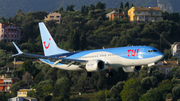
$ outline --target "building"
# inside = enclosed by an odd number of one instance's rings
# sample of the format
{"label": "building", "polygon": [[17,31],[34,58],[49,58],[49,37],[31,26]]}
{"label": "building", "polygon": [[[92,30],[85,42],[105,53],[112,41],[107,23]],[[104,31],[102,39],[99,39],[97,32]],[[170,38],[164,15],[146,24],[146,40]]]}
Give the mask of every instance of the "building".
{"label": "building", "polygon": [[180,58],[180,42],[173,42],[175,43],[171,45],[171,51],[172,55],[178,58]]}
{"label": "building", "polygon": [[37,101],[37,99],[36,98],[28,97],[14,97],[7,100],[10,101]]}
{"label": "building", "polygon": [[19,89],[21,90],[17,91],[17,97],[14,97],[7,100],[10,101],[37,101],[37,99],[35,98],[29,97],[27,96],[28,92],[29,92],[34,89]]}
{"label": "building", "polygon": [[47,14],[47,17],[44,18],[45,22],[51,20],[55,20],[56,22],[56,23],[60,24],[62,19],[62,18],[61,14],[54,12],[52,14],[51,12],[48,16]]}
{"label": "building", "polygon": [[13,78],[6,78],[7,74],[3,74],[5,75],[1,75],[0,78],[0,91],[10,91],[10,89],[11,85],[15,83],[16,81],[17,83],[17,80]]}
{"label": "building", "polygon": [[5,23],[7,24],[3,23],[0,23],[0,41],[8,42],[12,42],[12,41],[16,42],[20,42],[21,38],[21,30],[20,30],[18,25],[10,23]]}
{"label": "building", "polygon": [[33,89],[19,89],[21,90],[17,91],[17,97],[27,97],[28,92],[29,92]]}
{"label": "building", "polygon": [[132,8],[128,10],[128,15],[129,21],[134,22],[145,22],[156,21],[160,21],[164,19],[161,17],[163,15],[161,14],[162,10],[160,8],[156,7],[148,7],[150,8],[144,7],[132,7]]}
{"label": "building", "polygon": [[170,69],[174,66],[179,66],[179,62],[177,61],[159,61],[157,65],[155,66],[159,68],[159,71],[160,69],[162,73],[166,75],[168,74]]}
{"label": "building", "polygon": [[106,14],[106,17],[109,18],[110,21],[115,19],[116,18],[120,19],[125,18],[125,14],[120,14],[119,11],[114,10],[114,11],[111,12]]}

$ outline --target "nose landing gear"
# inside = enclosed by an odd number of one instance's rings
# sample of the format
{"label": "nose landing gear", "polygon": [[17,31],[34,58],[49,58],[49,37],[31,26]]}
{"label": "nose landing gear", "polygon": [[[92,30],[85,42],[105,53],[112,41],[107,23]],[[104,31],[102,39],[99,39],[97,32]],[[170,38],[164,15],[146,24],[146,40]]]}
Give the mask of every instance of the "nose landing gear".
{"label": "nose landing gear", "polygon": [[113,73],[112,72],[108,72],[104,75],[108,78],[109,78],[113,77]]}
{"label": "nose landing gear", "polygon": [[112,66],[109,70],[109,72],[108,72],[104,75],[108,78],[112,78],[113,76],[113,72],[111,72],[112,68]]}

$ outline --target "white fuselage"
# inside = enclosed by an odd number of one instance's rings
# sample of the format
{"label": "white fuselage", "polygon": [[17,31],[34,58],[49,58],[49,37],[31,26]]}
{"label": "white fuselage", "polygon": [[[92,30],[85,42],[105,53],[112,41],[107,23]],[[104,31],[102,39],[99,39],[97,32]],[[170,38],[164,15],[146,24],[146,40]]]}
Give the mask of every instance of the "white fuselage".
{"label": "white fuselage", "polygon": [[[72,59],[86,60],[90,61],[91,60],[100,60],[104,61],[105,65],[105,69],[116,68],[121,67],[134,66],[138,66],[150,64],[158,61],[163,57],[163,55],[155,56],[156,57],[145,58],[145,59],[140,57],[140,59],[129,59],[121,57],[121,55],[128,55],[126,54],[121,53],[119,54],[114,54],[107,52],[94,52],[89,54],[88,54],[81,57],[75,57]],[[80,66],[76,65],[72,65],[74,64],[68,65],[70,64],[53,65],[43,61],[43,62],[48,64],[52,66],[53,67],[59,68],[65,70],[74,70],[76,71],[81,70],[85,70],[83,69],[78,67]]]}

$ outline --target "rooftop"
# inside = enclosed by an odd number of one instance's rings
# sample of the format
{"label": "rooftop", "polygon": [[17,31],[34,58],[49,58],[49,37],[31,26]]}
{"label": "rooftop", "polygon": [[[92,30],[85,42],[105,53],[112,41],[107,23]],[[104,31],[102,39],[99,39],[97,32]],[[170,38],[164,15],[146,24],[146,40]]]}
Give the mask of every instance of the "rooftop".
{"label": "rooftop", "polygon": [[179,62],[177,61],[159,61],[157,65],[155,66],[161,68],[162,67],[166,67],[179,66]]}
{"label": "rooftop", "polygon": [[148,7],[150,8],[144,7],[134,7],[135,10],[142,10],[155,11],[161,11],[161,9],[157,7]]}
{"label": "rooftop", "polygon": [[37,100],[36,98],[30,97],[23,97],[26,99]]}
{"label": "rooftop", "polygon": [[20,89],[20,90],[16,92],[25,92],[33,90],[34,89]]}

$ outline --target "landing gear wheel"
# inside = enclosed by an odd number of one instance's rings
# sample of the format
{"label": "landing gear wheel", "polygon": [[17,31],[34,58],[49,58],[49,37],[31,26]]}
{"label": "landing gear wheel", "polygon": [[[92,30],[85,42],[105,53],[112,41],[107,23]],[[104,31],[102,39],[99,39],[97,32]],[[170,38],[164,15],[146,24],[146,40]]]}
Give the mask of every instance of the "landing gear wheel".
{"label": "landing gear wheel", "polygon": [[85,70],[84,75],[86,77],[91,77],[92,75],[92,73],[90,72],[86,72]]}
{"label": "landing gear wheel", "polygon": [[148,69],[148,74],[152,73],[151,72],[151,68]]}
{"label": "landing gear wheel", "polygon": [[112,72],[108,72],[104,75],[108,78],[109,78],[113,77],[113,73]]}

